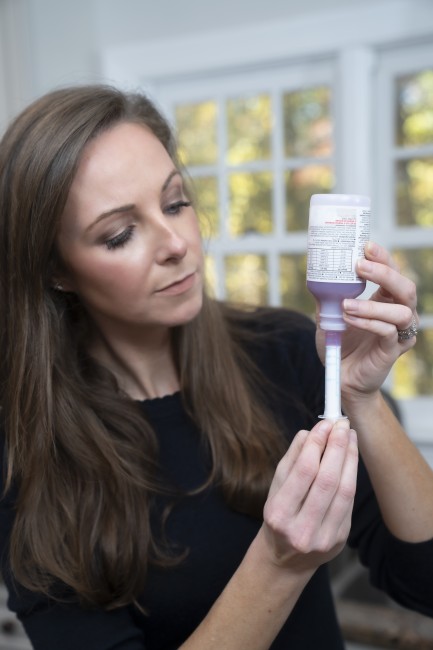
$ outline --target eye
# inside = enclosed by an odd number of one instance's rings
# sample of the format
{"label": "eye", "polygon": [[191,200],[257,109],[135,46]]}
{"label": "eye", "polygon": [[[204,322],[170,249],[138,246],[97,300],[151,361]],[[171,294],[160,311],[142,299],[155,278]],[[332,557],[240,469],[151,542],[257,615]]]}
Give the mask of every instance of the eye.
{"label": "eye", "polygon": [[122,247],[131,239],[135,225],[131,225],[117,235],[109,239],[104,242],[108,250],[111,250]]}
{"label": "eye", "polygon": [[164,210],[166,214],[173,215],[178,215],[182,212],[183,208],[189,207],[191,206],[191,202],[187,201],[178,201],[176,202],[171,204]]}

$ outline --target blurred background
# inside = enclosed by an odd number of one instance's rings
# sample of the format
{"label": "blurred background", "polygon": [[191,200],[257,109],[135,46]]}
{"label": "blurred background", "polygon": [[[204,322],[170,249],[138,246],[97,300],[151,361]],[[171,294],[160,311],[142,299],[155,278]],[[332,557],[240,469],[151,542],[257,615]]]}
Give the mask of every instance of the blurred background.
{"label": "blurred background", "polygon": [[401,267],[417,282],[421,328],[416,347],[401,359],[384,387],[396,401],[407,430],[433,467],[433,0],[221,0],[212,3],[205,0],[121,0],[0,0],[0,131],[27,102],[58,86],[102,81],[127,89],[144,89],[167,115],[178,135],[182,156],[198,199],[206,243],[208,285],[215,296],[235,301],[289,306],[312,315],[315,306],[305,287],[308,209],[311,193],[327,192],[368,194],[372,199],[372,238],[391,249]]}

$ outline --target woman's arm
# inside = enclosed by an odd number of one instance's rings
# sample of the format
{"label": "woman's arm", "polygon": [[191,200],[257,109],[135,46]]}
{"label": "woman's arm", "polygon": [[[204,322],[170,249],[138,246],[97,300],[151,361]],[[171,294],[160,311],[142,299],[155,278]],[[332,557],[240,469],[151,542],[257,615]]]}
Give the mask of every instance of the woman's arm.
{"label": "woman's arm", "polygon": [[299,432],[277,469],[264,510],[264,523],[236,572],[201,624],[182,646],[182,650],[220,649],[231,650],[267,650],[289,615],[302,591],[318,566],[335,556],[342,548],[349,532],[356,482],[358,454],[356,436],[346,420],[333,424],[323,420],[310,431]]}
{"label": "woman's arm", "polygon": [[348,325],[343,349],[342,372],[342,398],[344,408],[358,434],[360,451],[371,479],[384,521],[390,532],[402,541],[417,542],[433,539],[433,472],[418,450],[408,437],[382,397],[379,389],[396,359],[415,344],[416,338],[399,341],[398,330],[407,329],[416,314],[416,288],[414,283],[400,274],[388,252],[378,245],[371,243],[366,248],[366,260],[359,264],[358,274],[380,286],[369,300],[348,300],[344,302],[345,320]]}
{"label": "woman's arm", "polygon": [[404,431],[380,393],[367,403],[350,404],[344,407],[358,430],[360,451],[366,466],[377,498],[384,522],[390,532],[400,540],[414,543],[433,539],[433,471]]}

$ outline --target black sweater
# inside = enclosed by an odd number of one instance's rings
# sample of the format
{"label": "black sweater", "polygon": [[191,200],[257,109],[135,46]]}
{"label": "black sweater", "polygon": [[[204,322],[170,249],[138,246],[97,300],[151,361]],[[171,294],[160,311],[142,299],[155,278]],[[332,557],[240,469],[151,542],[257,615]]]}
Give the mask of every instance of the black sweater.
{"label": "black sweater", "polygon": [[[0,504],[0,546],[4,578],[9,590],[9,607],[18,614],[36,650],[175,650],[194,630],[208,611],[238,566],[261,524],[259,520],[236,512],[227,506],[217,488],[211,487],[195,495],[182,498],[170,514],[166,529],[168,538],[182,549],[189,549],[186,559],[175,568],[163,569],[150,568],[146,585],[140,600],[148,612],[145,616],[132,606],[110,611],[83,608],[74,603],[60,604],[38,594],[31,593],[12,583],[7,557],[8,539],[13,520],[13,491]],[[267,380],[270,407],[277,417],[289,441],[300,428],[309,428],[322,411],[323,369],[315,350],[313,326],[306,318],[277,310],[272,317],[251,317],[248,327],[261,335],[257,341],[248,343],[248,349]],[[358,549],[362,562],[368,566],[373,584],[382,589],[401,604],[433,617],[433,541],[416,544],[404,543],[394,538],[384,525],[365,469],[361,462],[350,543]],[[169,481],[184,491],[203,484],[210,462],[196,427],[184,410],[180,393],[142,403],[143,414],[153,425],[159,437],[161,470]],[[273,644],[271,650],[341,650],[343,645],[335,614],[326,565],[317,570]]]}

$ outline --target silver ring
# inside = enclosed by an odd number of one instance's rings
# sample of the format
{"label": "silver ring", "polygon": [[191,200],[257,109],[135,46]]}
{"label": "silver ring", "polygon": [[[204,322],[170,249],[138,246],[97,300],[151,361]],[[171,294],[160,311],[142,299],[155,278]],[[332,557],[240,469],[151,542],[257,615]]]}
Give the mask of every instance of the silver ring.
{"label": "silver ring", "polygon": [[408,328],[401,330],[397,330],[398,336],[398,340],[401,341],[407,340],[412,338],[416,336],[418,333],[417,323],[414,315],[410,326]]}

